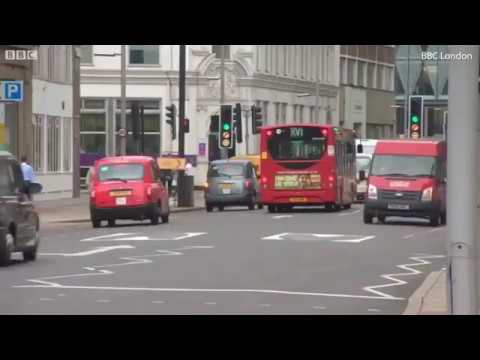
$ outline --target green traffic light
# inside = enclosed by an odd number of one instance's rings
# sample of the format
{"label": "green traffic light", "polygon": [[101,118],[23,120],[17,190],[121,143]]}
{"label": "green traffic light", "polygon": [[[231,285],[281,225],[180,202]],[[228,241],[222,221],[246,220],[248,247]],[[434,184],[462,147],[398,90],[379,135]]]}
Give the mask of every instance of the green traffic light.
{"label": "green traffic light", "polygon": [[227,131],[230,130],[230,125],[227,123],[226,122],[223,126],[223,130]]}
{"label": "green traffic light", "polygon": [[419,120],[418,116],[414,115],[413,115],[411,119],[411,122],[416,124],[417,122],[418,124]]}

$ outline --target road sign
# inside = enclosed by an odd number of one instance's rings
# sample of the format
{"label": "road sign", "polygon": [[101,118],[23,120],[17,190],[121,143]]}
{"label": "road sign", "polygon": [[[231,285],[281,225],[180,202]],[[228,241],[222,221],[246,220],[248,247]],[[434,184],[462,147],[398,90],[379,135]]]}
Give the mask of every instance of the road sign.
{"label": "road sign", "polygon": [[23,81],[0,81],[0,101],[7,102],[23,102]]}

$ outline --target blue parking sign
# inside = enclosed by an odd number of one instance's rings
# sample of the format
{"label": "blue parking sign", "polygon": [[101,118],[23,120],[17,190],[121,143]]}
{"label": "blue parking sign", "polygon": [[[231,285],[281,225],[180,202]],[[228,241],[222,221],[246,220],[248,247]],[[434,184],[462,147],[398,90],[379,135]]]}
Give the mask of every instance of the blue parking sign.
{"label": "blue parking sign", "polygon": [[0,101],[9,102],[23,102],[23,81],[18,81],[0,81]]}

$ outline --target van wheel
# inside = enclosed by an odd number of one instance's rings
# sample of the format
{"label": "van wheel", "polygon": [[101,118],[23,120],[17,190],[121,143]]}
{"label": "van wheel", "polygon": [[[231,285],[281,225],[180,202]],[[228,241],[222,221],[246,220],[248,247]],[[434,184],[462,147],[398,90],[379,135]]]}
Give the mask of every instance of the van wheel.
{"label": "van wheel", "polygon": [[276,211],[276,206],[272,205],[268,205],[268,212],[271,213],[275,213]]}
{"label": "van wheel", "polygon": [[108,226],[110,227],[114,227],[115,225],[115,219],[109,219],[108,222]]}
{"label": "van wheel", "polygon": [[363,222],[366,224],[372,224],[373,222],[373,216],[368,212],[364,210],[363,215]]}
{"label": "van wheel", "polygon": [[11,233],[7,232],[5,233],[0,234],[0,266],[7,266],[10,264],[11,258],[11,253],[13,252],[14,248],[14,237]]}
{"label": "van wheel", "polygon": [[439,215],[437,214],[433,214],[430,218],[429,220],[430,226],[435,227],[437,227],[439,224]]}
{"label": "van wheel", "polygon": [[169,214],[161,216],[162,223],[169,223]]}
{"label": "van wheel", "polygon": [[96,219],[93,219],[91,220],[93,228],[99,228],[101,225],[101,221]]}

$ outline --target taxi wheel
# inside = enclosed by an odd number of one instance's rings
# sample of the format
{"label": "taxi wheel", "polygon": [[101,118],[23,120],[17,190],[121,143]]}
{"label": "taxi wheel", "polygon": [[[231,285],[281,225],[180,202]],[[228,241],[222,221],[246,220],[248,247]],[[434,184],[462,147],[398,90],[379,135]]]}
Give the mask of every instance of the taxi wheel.
{"label": "taxi wheel", "polygon": [[99,228],[101,226],[101,222],[100,220],[92,219],[92,224],[93,228]]}
{"label": "taxi wheel", "polygon": [[37,257],[37,252],[40,239],[39,233],[37,229],[34,236],[35,241],[35,245],[30,248],[27,250],[23,251],[23,255],[24,261],[35,261]]}
{"label": "taxi wheel", "polygon": [[435,227],[437,227],[438,226],[440,221],[439,220],[440,216],[438,214],[434,213],[435,214],[432,214],[429,220],[430,226]]}
{"label": "taxi wheel", "polygon": [[13,252],[14,248],[14,239],[13,235],[8,232],[6,233],[0,234],[0,266],[7,266],[10,264],[11,258],[11,253]]}

